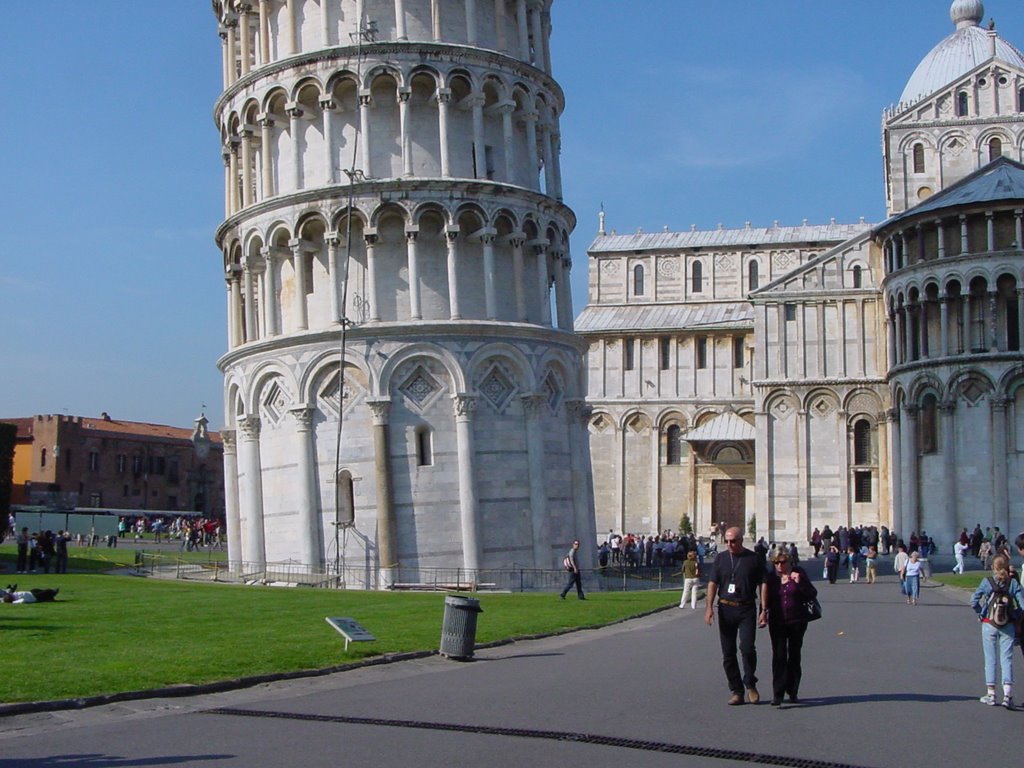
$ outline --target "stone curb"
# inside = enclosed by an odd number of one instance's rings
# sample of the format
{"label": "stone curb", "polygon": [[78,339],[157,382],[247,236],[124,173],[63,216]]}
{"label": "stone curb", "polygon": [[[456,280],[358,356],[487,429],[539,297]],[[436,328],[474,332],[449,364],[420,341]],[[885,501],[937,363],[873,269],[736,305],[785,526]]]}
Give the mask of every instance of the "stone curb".
{"label": "stone curb", "polygon": [[[423,650],[383,655],[341,665],[324,668],[250,676],[201,684],[185,684],[77,698],[7,704],[0,704],[0,718],[29,714],[83,709],[115,703],[148,699],[185,697],[233,691],[269,683],[324,676],[374,666],[425,658],[439,654],[438,650]],[[521,636],[475,645],[475,650],[499,647],[521,641],[542,639],[582,631],[599,629],[656,614],[674,607],[666,606],[610,622]]]}

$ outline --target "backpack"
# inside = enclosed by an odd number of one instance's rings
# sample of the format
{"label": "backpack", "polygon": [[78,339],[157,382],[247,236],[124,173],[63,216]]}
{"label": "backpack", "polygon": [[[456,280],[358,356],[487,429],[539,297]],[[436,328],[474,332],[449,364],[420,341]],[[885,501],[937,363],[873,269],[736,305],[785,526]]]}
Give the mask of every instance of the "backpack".
{"label": "backpack", "polygon": [[985,611],[985,618],[993,625],[999,627],[1005,626],[1011,622],[1011,610],[1012,602],[1007,585],[1000,585],[991,577],[987,577],[993,590]]}
{"label": "backpack", "polygon": [[563,568],[567,571],[571,572],[574,571],[574,566],[572,556],[567,554],[563,559]]}

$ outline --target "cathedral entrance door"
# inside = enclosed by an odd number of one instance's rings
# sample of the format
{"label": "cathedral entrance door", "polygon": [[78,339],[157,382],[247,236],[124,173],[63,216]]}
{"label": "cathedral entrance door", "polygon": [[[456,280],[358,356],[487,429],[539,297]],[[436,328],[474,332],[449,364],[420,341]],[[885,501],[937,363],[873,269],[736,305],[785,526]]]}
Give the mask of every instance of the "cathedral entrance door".
{"label": "cathedral entrance door", "polygon": [[[732,527],[737,527],[745,532],[745,513],[746,497],[744,480],[712,480],[712,521],[716,524],[725,523],[725,528]],[[723,530],[720,525],[719,530]]]}

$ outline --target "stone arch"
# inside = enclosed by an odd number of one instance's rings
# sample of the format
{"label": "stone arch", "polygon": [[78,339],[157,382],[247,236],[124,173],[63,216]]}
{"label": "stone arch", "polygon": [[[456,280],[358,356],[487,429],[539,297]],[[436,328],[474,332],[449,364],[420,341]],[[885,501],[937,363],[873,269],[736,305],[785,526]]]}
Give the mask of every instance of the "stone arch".
{"label": "stone arch", "polygon": [[[578,367],[575,356],[563,349],[553,348],[547,350],[540,360],[537,367],[538,375],[536,381],[538,386],[543,386],[544,376],[539,374],[546,369],[554,369],[561,378],[564,385],[567,398],[580,398],[585,396],[586,389],[581,380],[584,374]],[[568,373],[574,370],[579,370],[579,379],[575,380]]]}
{"label": "stone arch", "polygon": [[484,345],[477,350],[470,359],[466,366],[468,380],[475,383],[479,375],[486,372],[482,369],[493,359],[500,359],[505,361],[517,378],[517,382],[521,387],[523,392],[532,392],[536,389],[538,379],[528,358],[520,349],[512,344],[504,342],[497,342]]}
{"label": "stone arch", "polygon": [[918,375],[909,383],[908,390],[908,402],[919,405],[922,399],[927,393],[933,393],[940,402],[943,398],[945,393],[945,388],[941,380],[934,374],[930,372],[923,372]]}
{"label": "stone arch", "polygon": [[983,397],[996,391],[995,385],[987,371],[975,368],[969,368],[957,372],[948,382],[947,388],[950,398],[964,399],[973,406]]}
{"label": "stone arch", "polygon": [[374,83],[380,78],[388,78],[394,81],[397,87],[404,87],[405,83],[404,73],[402,72],[401,68],[393,64],[385,62],[386,63],[380,63],[370,68],[363,74],[362,87],[372,91]]}
{"label": "stone arch", "polygon": [[866,417],[874,426],[884,419],[882,399],[874,391],[866,389],[855,389],[848,393],[843,403],[843,409],[847,414],[848,422],[852,425],[855,420]]}
{"label": "stone arch", "polygon": [[[299,393],[298,384],[290,370],[275,361],[267,361],[255,369],[250,377],[251,385],[248,395],[247,414],[259,415],[262,421],[267,421],[267,416],[273,414],[272,423],[278,423],[283,419],[285,409],[299,404]],[[273,402],[263,402],[275,394],[281,396]],[[275,393],[273,389],[276,383],[278,388]]]}
{"label": "stone arch", "polygon": [[803,401],[803,409],[809,413],[819,417],[824,417],[840,409],[841,399],[839,395],[835,390],[823,387],[813,389],[806,394]]}
{"label": "stone arch", "polygon": [[314,75],[306,75],[295,82],[292,86],[290,96],[290,101],[295,102],[300,102],[311,98],[315,101],[319,99],[324,93],[324,86],[320,79]]}
{"label": "stone arch", "polygon": [[397,369],[406,362],[418,357],[434,359],[444,367],[450,377],[456,392],[467,392],[467,384],[465,375],[458,361],[451,352],[440,346],[427,342],[422,342],[409,345],[391,355],[380,370],[377,376],[371,380],[371,384],[374,388],[373,397],[389,397],[393,377]]}

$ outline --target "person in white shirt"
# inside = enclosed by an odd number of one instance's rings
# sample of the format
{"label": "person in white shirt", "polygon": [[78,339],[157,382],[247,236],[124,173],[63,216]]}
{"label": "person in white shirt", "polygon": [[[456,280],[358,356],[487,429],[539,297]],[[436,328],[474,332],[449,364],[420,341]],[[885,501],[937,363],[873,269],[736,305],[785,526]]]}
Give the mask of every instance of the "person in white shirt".
{"label": "person in white shirt", "polygon": [[964,552],[970,547],[958,541],[953,546],[955,560],[955,564],[953,568],[953,573],[962,574],[965,572]]}

